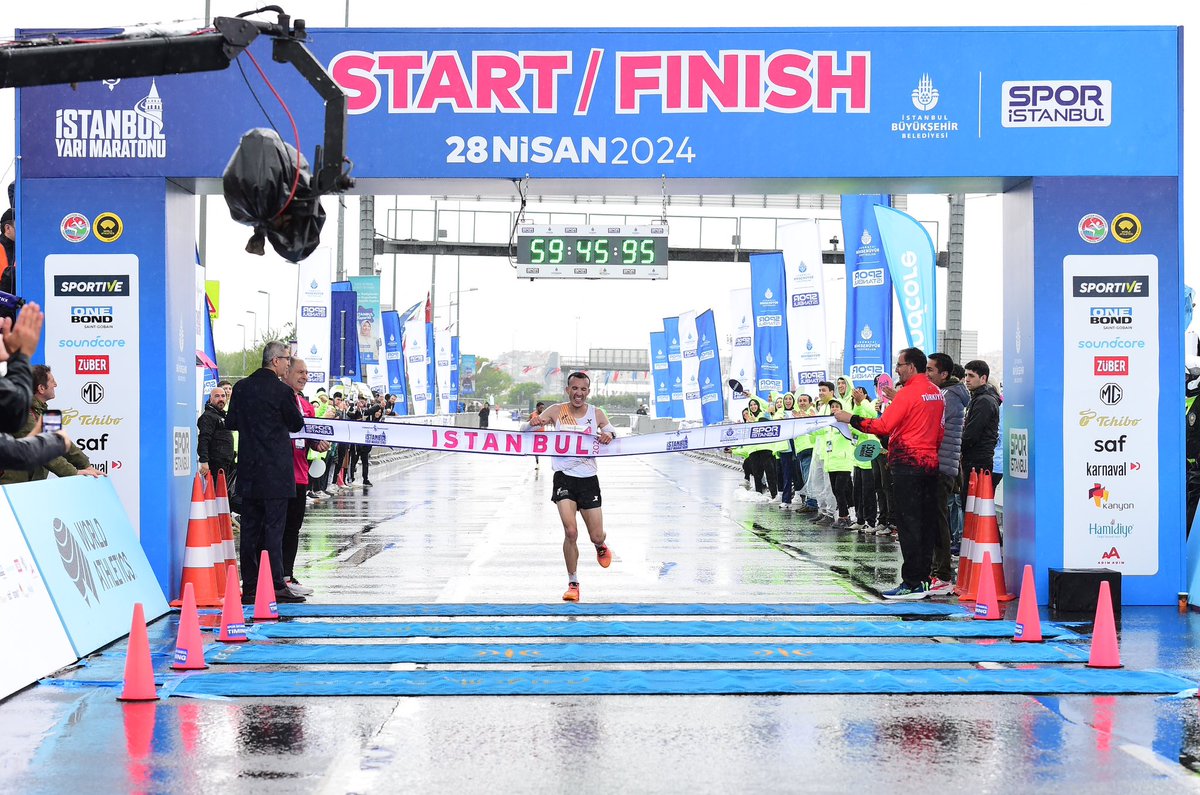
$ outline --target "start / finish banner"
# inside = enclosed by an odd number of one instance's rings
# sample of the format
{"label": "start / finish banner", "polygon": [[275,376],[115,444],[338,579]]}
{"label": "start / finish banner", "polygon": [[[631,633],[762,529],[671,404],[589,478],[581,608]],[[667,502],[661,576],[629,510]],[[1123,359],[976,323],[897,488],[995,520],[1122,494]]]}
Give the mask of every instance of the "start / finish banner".
{"label": "start / finish banner", "polygon": [[505,455],[552,455],[580,457],[634,455],[677,452],[766,443],[792,438],[832,427],[837,429],[848,439],[852,436],[848,427],[828,415],[766,422],[715,425],[661,433],[618,436],[605,446],[590,432],[559,431],[543,432],[518,432],[409,424],[399,421],[389,421],[379,424],[345,420],[306,419],[304,430],[292,437],[367,445],[453,452],[487,453]]}

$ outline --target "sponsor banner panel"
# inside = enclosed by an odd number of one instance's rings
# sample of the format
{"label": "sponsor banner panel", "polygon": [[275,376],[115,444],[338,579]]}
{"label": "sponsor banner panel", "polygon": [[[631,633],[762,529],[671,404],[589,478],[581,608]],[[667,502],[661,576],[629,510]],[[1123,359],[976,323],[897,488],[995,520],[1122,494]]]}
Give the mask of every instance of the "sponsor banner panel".
{"label": "sponsor banner panel", "polygon": [[73,662],[76,655],[57,614],[46,585],[7,500],[0,498],[0,625],[11,639],[19,639],[21,650],[7,652],[0,663],[0,699]]}
{"label": "sponsor banner panel", "polygon": [[785,278],[787,293],[787,309],[788,347],[790,362],[790,381],[787,389],[795,388],[815,395],[817,382],[828,379],[828,348],[826,338],[823,264],[818,223],[814,220],[804,220],[783,225],[779,229],[779,245],[784,255]]}
{"label": "sponsor banner panel", "polygon": [[680,322],[678,316],[663,318],[664,332],[667,344],[668,366],[668,385],[670,389],[670,418],[684,420],[684,390],[680,333]]}
{"label": "sponsor banner panel", "polygon": [[331,283],[328,256],[317,255],[310,257],[298,264],[298,300],[295,326],[298,352],[308,366],[309,376],[305,394],[311,398],[315,397],[317,389],[328,386],[330,378],[330,342]]}
{"label": "sponsor banner panel", "polygon": [[784,265],[784,255],[780,253],[751,254],[751,296],[753,311],[756,381],[753,390],[765,399],[773,392],[785,392],[790,386],[788,355],[788,342],[785,309],[786,295]]}
{"label": "sponsor banner panel", "polygon": [[843,235],[846,242],[846,315],[844,369],[856,386],[865,387],[870,395],[874,394],[874,377],[891,371],[892,279],[887,265],[874,209],[875,205],[888,205],[889,196],[870,193],[870,195],[843,195],[841,199]]}
{"label": "sponsor banner panel", "polygon": [[701,407],[704,425],[713,425],[721,422],[725,419],[722,398],[724,391],[720,362],[714,313],[710,308],[697,316],[697,329],[699,337],[698,353]]}
{"label": "sponsor banner panel", "polygon": [[650,357],[652,364],[652,376],[654,380],[654,417],[659,418],[669,418],[671,397],[670,392],[667,353],[667,346],[664,332],[650,332]]}
{"label": "sponsor banner panel", "polygon": [[140,428],[139,259],[131,254],[48,255],[45,262],[45,356],[57,383],[56,396],[50,407],[62,410],[64,429],[85,452],[95,467],[109,476],[135,529],[140,526]]}
{"label": "sponsor banner panel", "polygon": [[386,390],[387,383],[383,341],[380,296],[380,276],[350,276],[351,289],[358,295],[355,313],[355,330],[358,346],[362,380],[373,390]]}
{"label": "sponsor banner panel", "polygon": [[450,396],[451,368],[452,357],[451,346],[451,336],[449,327],[441,329],[435,329],[435,369],[437,385],[438,407],[438,412],[444,414],[454,413],[454,408],[451,403]]}
{"label": "sponsor banner panel", "polygon": [[[1075,568],[1110,568],[1128,575],[1153,575],[1158,572],[1159,548],[1158,418],[1159,384],[1157,377],[1159,358],[1157,256],[1139,255],[1071,255],[1064,259],[1064,422],[1063,445],[1064,485],[1064,566]],[[1012,462],[1015,430],[1010,432],[1010,458]]]}
{"label": "sponsor banner panel", "polygon": [[411,414],[423,416],[429,414],[429,403],[433,386],[429,381],[429,356],[424,318],[420,311],[414,313],[407,321],[402,323],[402,348],[408,383]]}
{"label": "sponsor banner panel", "polygon": [[693,310],[678,315],[682,380],[684,392],[683,398],[684,420],[699,422],[703,421],[699,376],[700,368],[698,354],[699,338],[697,328],[697,315]]}
{"label": "sponsor banner panel", "polygon": [[10,486],[4,490],[77,656],[82,657],[128,633],[133,604],[142,602],[148,621],[167,612],[168,605],[110,478],[71,477]]}

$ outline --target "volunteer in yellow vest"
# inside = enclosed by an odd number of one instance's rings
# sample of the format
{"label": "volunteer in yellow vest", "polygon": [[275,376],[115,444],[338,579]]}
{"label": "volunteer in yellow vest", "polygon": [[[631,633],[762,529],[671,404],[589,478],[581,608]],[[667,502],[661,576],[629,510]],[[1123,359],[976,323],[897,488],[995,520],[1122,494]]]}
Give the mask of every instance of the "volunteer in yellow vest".
{"label": "volunteer in yellow vest", "polygon": [[[853,490],[855,510],[855,521],[852,527],[862,533],[874,532],[878,516],[873,471],[873,458],[881,454],[881,446],[877,437],[861,431],[853,431],[855,450],[853,480]],[[858,387],[852,391],[853,408],[851,414],[870,419],[878,417],[873,404],[864,388]]]}
{"label": "volunteer in yellow vest", "polygon": [[[810,477],[814,443],[812,433],[795,438],[794,443],[796,458],[796,491],[801,491],[807,486]],[[795,416],[800,417],[816,416],[816,412],[811,396],[799,392],[796,396],[796,405]],[[817,510],[816,499],[807,498],[795,507],[802,513],[811,513]]]}
{"label": "volunteer in yellow vest", "polygon": [[[849,510],[852,499],[852,479],[854,443],[845,439],[839,432],[826,433],[825,441],[826,449],[824,462],[836,503],[837,517],[832,526],[837,529],[849,529],[851,525]],[[842,410],[842,405],[839,400],[834,399],[828,402],[831,411]]]}

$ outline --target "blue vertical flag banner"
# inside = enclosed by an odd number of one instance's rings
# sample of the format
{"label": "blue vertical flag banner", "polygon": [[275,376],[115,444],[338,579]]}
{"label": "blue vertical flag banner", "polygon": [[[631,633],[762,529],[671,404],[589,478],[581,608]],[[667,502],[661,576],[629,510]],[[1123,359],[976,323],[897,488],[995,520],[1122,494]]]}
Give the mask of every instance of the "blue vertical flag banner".
{"label": "blue vertical flag banner", "polygon": [[[426,414],[434,416],[437,412],[437,403],[436,396],[437,376],[436,359],[434,345],[434,332],[432,320],[427,319],[425,325],[427,360],[427,405]],[[430,317],[429,305],[427,301],[426,317]]]}
{"label": "blue vertical flag banner", "polygon": [[329,386],[330,298],[330,265],[328,257],[315,256],[298,263],[297,298],[294,332],[299,354],[306,360],[308,368],[308,384],[304,391],[315,400],[316,389]]}
{"label": "blue vertical flag banner", "polygon": [[476,362],[476,355],[472,354],[461,355],[460,362],[460,395],[464,397],[474,396],[475,392]]}
{"label": "blue vertical flag banner", "polygon": [[841,200],[842,223],[846,249],[845,258],[847,294],[844,369],[856,385],[866,388],[873,395],[873,378],[889,371],[891,362],[892,299],[891,278],[884,259],[874,207],[889,204],[887,195],[842,195]]}
{"label": "blue vertical flag banner", "polygon": [[703,421],[699,380],[698,337],[695,311],[688,311],[678,315],[681,362],[681,372],[684,389],[684,418],[691,422],[699,423]]}
{"label": "blue vertical flag banner", "polygon": [[360,354],[359,358],[361,379],[373,390],[380,391],[386,387],[386,376],[382,353],[383,346],[382,333],[380,287],[380,276],[352,276],[349,280],[353,289],[358,295],[358,304],[356,312],[356,330]]}
{"label": "blue vertical flag banner", "polygon": [[934,244],[928,232],[922,224],[906,213],[884,206],[875,206],[874,212],[890,274],[901,310],[909,346],[919,348],[927,353],[934,351],[937,345],[937,307],[935,270],[936,256]]}
{"label": "blue vertical flag banner", "polygon": [[[387,311],[382,313],[382,320],[384,340],[384,347],[388,384],[388,393],[397,397],[398,414],[408,414],[408,391],[403,356],[402,330],[404,318],[397,311]],[[415,305],[406,316],[416,309]]]}
{"label": "blue vertical flag banner", "polygon": [[705,426],[722,422],[725,416],[723,403],[724,385],[721,373],[714,314],[712,310],[708,309],[696,317],[696,325],[698,337],[699,380],[700,386],[702,419]]}
{"label": "blue vertical flag banner", "polygon": [[402,322],[402,347],[407,378],[409,403],[408,414],[422,416],[427,414],[430,385],[428,381],[428,351],[426,347],[426,341],[423,305],[419,303],[407,321]]}
{"label": "blue vertical flag banner", "polygon": [[460,358],[459,337],[455,334],[451,339],[450,389],[451,413],[456,413],[460,410],[458,404],[460,399],[459,362]]}
{"label": "blue vertical flag banner", "polygon": [[338,289],[336,283],[330,295],[331,300],[330,323],[331,334],[330,343],[330,379],[348,378],[352,380],[358,380],[359,372],[358,343],[355,325],[357,306],[357,294],[347,289]]}
{"label": "blue vertical flag banner", "polygon": [[667,346],[665,332],[659,331],[650,333],[650,358],[652,365],[652,370],[655,418],[666,418],[670,417],[671,392],[669,382],[669,368],[667,354]]}
{"label": "blue vertical flag banner", "polygon": [[754,321],[754,343],[756,382],[755,392],[765,397],[772,392],[784,392],[790,383],[788,357],[788,344],[784,302],[785,288],[784,257],[782,253],[754,254],[750,256],[751,272],[751,297]]}
{"label": "blue vertical flag banner", "polygon": [[670,418],[684,420],[684,389],[682,373],[682,359],[678,317],[663,318],[665,340],[667,344],[668,366],[668,386],[670,390]]}
{"label": "blue vertical flag banner", "polygon": [[778,245],[784,255],[788,297],[786,313],[789,342],[790,373],[791,379],[789,390],[797,389],[815,396],[818,382],[829,379],[823,263],[818,221],[808,219],[780,225],[777,235]]}

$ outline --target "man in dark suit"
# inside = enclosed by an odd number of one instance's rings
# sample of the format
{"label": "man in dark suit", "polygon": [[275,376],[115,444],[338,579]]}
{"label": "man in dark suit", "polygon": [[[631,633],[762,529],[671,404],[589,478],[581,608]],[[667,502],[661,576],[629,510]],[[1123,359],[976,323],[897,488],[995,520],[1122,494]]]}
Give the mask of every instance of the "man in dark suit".
{"label": "man in dark suit", "polygon": [[268,551],[277,603],[304,602],[304,597],[290,591],[285,582],[282,555],[282,543],[288,500],[295,495],[291,433],[303,429],[303,420],[292,389],[280,380],[287,372],[292,360],[286,343],[272,341],[265,346],[261,368],[235,385],[225,423],[227,428],[239,432],[238,456],[239,462],[238,481],[242,504],[240,558],[241,562],[243,603],[252,605],[256,591],[261,550]]}

